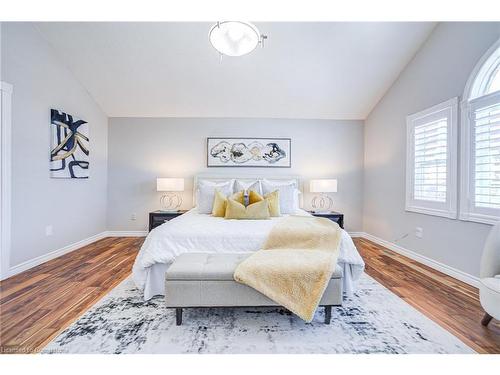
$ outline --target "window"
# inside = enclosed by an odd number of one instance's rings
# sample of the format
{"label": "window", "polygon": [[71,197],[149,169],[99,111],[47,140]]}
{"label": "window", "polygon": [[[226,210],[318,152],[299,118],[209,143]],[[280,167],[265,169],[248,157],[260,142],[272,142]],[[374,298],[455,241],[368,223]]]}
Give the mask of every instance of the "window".
{"label": "window", "polygon": [[456,162],[457,156],[457,115],[458,101],[456,97],[450,100],[423,111],[407,117],[407,173],[406,196],[406,210],[416,212],[452,218],[456,218],[457,208],[456,192],[457,188]]}
{"label": "window", "polygon": [[500,42],[497,42],[480,61],[474,70],[467,84],[462,105],[462,134],[461,153],[462,157],[461,178],[460,219],[486,223],[494,223],[500,219]]}
{"label": "window", "polygon": [[494,73],[488,83],[487,89],[487,93],[492,93],[498,91],[500,91],[500,64],[499,64],[496,69]]}

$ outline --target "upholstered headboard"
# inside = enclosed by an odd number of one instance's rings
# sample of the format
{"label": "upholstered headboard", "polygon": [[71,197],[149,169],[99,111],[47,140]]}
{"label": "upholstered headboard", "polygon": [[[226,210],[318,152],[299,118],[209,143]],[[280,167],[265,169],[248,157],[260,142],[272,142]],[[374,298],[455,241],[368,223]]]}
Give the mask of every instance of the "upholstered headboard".
{"label": "upholstered headboard", "polygon": [[[270,181],[276,181],[295,180],[298,188],[301,192],[303,191],[301,181],[298,176],[291,176],[289,175],[272,177],[264,176],[256,174],[255,175],[247,174],[242,175],[222,174],[199,174],[194,176],[193,187],[193,206],[196,206],[196,193],[199,180],[208,180],[214,182],[221,182],[226,181],[232,179],[237,179],[246,182],[250,182],[255,180],[259,180],[266,179]],[[302,197],[301,202],[302,204]]]}

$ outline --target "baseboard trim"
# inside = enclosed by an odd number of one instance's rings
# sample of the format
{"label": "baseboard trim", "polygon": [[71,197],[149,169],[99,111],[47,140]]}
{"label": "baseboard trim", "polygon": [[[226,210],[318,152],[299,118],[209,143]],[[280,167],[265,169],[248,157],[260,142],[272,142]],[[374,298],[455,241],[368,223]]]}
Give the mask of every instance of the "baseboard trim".
{"label": "baseboard trim", "polygon": [[363,232],[348,232],[349,235],[353,238],[363,237],[366,234]]}
{"label": "baseboard trim", "polygon": [[[457,269],[402,247],[394,243],[385,240],[365,232],[349,232],[351,237],[364,238],[386,248],[430,267],[445,274],[475,287],[479,287],[480,283],[479,278]],[[43,255],[16,265],[9,268],[7,275],[2,275],[2,280],[39,265],[43,263],[107,237],[142,237],[147,236],[148,231],[105,231],[77,242]]]}
{"label": "baseboard trim", "polygon": [[2,280],[10,277],[34,267],[65,254],[73,251],[97,241],[106,237],[107,237],[106,232],[102,232],[95,235],[74,243],[40,256],[32,259],[10,267],[7,274],[2,276]]}
{"label": "baseboard trim", "polygon": [[148,232],[146,231],[109,231],[105,232],[106,236],[107,237],[143,237],[147,236]]}
{"label": "baseboard trim", "polygon": [[477,288],[480,286],[480,279],[477,277],[427,257],[393,243],[380,238],[365,232],[360,232],[358,237],[364,238],[395,252],[432,268],[436,270],[461,281]]}

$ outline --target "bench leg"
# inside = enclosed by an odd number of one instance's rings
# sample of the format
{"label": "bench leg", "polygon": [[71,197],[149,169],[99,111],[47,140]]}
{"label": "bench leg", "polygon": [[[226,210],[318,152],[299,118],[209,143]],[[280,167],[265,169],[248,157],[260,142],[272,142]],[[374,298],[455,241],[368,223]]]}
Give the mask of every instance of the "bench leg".
{"label": "bench leg", "polygon": [[176,308],[176,325],[178,326],[182,324],[182,308]]}
{"label": "bench leg", "polygon": [[331,318],[331,314],[332,306],[325,306],[325,319],[324,323],[326,324],[330,324]]}
{"label": "bench leg", "polygon": [[484,326],[488,326],[488,325],[492,319],[492,316],[487,313],[485,313],[482,319],[481,324]]}

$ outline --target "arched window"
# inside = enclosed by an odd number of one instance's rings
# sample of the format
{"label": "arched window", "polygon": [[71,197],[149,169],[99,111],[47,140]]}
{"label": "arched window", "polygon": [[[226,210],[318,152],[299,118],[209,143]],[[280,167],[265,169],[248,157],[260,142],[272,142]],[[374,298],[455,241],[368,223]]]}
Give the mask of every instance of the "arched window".
{"label": "arched window", "polygon": [[486,93],[492,93],[498,91],[500,91],[500,64],[498,64],[495,71],[491,77],[490,81],[488,83],[487,89]]}
{"label": "arched window", "polygon": [[476,66],[468,80],[464,93],[462,103],[462,114],[461,153],[462,157],[460,215],[460,219],[488,223],[493,223],[500,220],[500,40],[498,40],[483,57]]}

